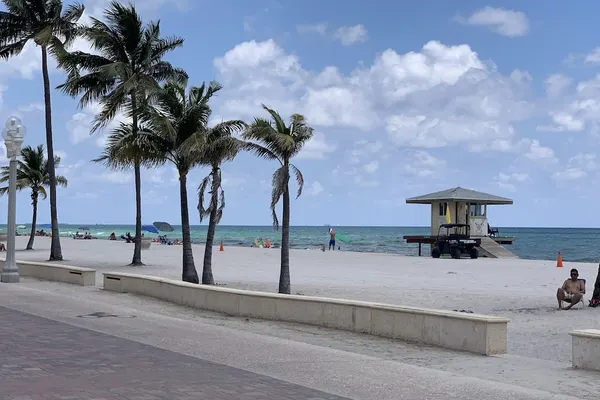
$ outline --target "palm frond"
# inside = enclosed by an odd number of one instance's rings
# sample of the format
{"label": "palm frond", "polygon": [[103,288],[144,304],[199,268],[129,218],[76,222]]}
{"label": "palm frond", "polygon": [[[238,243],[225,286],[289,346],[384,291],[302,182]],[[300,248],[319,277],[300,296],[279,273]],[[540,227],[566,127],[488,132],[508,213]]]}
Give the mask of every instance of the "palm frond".
{"label": "palm frond", "polygon": [[224,191],[220,185],[219,186],[220,190],[219,203],[215,220],[215,224],[219,224],[222,218],[224,209],[225,207],[225,195]]}
{"label": "palm frond", "polygon": [[[125,4],[112,0],[104,12],[104,21],[93,17],[89,26],[79,28],[79,33],[89,40],[98,54],[92,54],[80,51],[70,52],[62,52],[58,56],[59,66],[67,71],[67,80],[59,86],[60,90],[73,97],[80,96],[79,104],[82,108],[93,102],[100,102],[102,109],[95,117],[92,126],[92,132],[106,128],[119,112],[123,112],[127,116],[135,119],[140,117],[145,109],[153,103],[161,89],[159,83],[168,81],[181,82],[187,80],[187,74],[162,59],[166,54],[182,45],[183,39],[175,37],[160,38],[160,22],[144,24],[133,3]],[[78,8],[66,10],[65,16],[76,15]],[[112,157],[104,153],[98,160],[107,160]],[[118,142],[124,139],[112,136]]]}
{"label": "palm frond", "polygon": [[283,162],[278,155],[274,153],[270,150],[256,143],[250,142],[245,142],[243,145],[243,149],[252,153],[256,155],[257,157],[272,160],[278,160],[283,166]]}
{"label": "palm frond", "polygon": [[271,208],[273,221],[273,227],[278,230],[279,227],[279,221],[276,212],[276,206],[284,192],[286,191],[289,179],[289,171],[286,166],[282,166],[277,169],[273,175],[272,180],[272,192],[270,208]]}
{"label": "palm frond", "polygon": [[204,208],[204,197],[206,189],[211,181],[212,176],[212,172],[202,180],[197,190],[199,198],[197,210],[199,211],[200,221],[202,222],[204,218],[210,215],[211,208],[211,204],[209,204],[208,208]]}
{"label": "palm frond", "polygon": [[[21,159],[17,162],[16,179],[16,186],[17,190],[31,189],[33,192],[37,192],[43,200],[47,196],[45,188],[50,185],[50,179],[48,167],[48,161],[45,156],[45,152],[43,144],[36,147],[26,146],[21,149]],[[0,170],[0,183],[5,184],[9,182],[9,166],[3,166]],[[56,179],[58,185],[66,187],[68,183],[67,179],[63,176],[57,176]],[[60,166],[60,157],[55,156],[55,167]],[[7,194],[8,186],[0,190],[0,195]]]}
{"label": "palm frond", "polygon": [[291,164],[290,163],[290,167],[294,173],[298,185],[298,189],[296,198],[298,198],[301,196],[304,184],[304,180],[303,176],[301,172],[295,165]]}

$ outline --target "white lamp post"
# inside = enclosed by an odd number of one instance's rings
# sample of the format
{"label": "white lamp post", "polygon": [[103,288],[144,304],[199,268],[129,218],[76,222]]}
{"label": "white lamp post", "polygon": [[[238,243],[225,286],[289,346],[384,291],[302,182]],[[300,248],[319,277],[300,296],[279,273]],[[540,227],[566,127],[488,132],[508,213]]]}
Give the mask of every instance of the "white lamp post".
{"label": "white lamp post", "polygon": [[6,260],[0,278],[0,282],[11,283],[19,283],[19,273],[15,258],[16,213],[16,180],[17,156],[20,155],[21,147],[26,133],[26,129],[17,117],[10,117],[6,123],[5,128],[2,133],[7,151],[7,156],[10,160],[9,169],[8,212],[7,233]]}

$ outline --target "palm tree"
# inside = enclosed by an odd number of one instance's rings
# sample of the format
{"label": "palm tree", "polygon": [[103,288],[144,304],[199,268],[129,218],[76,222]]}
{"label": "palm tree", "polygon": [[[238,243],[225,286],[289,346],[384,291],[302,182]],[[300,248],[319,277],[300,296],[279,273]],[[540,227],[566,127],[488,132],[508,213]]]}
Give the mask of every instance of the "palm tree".
{"label": "palm tree", "polygon": [[247,140],[254,141],[246,144],[247,149],[255,153],[258,157],[277,161],[281,164],[272,176],[272,187],[271,208],[274,228],[279,229],[279,222],[275,208],[281,197],[283,197],[281,254],[281,264],[279,284],[279,293],[291,294],[290,282],[289,241],[290,217],[290,197],[289,190],[290,168],[295,175],[298,185],[297,199],[301,194],[304,182],[303,177],[299,169],[289,162],[293,157],[298,154],[304,145],[312,138],[313,130],[306,122],[304,116],[297,114],[292,115],[288,127],[285,123],[278,112],[263,105],[262,107],[270,114],[271,119],[256,118],[241,137]]}
{"label": "palm tree", "polygon": [[[46,199],[47,195],[46,188],[50,186],[49,162],[44,155],[44,145],[40,145],[35,149],[30,146],[24,147],[21,151],[22,160],[18,160],[16,186],[17,190],[31,189],[31,196],[33,212],[31,231],[28,243],[26,249],[32,251],[36,230],[38,202],[39,198]],[[0,174],[0,183],[5,184],[9,182],[9,166],[2,166]],[[66,187],[68,183],[67,178],[63,176],[55,176],[56,183],[62,187]],[[0,195],[8,194],[8,186],[0,187]],[[57,168],[61,161],[60,157],[54,156],[54,164]]]}
{"label": "palm tree", "polygon": [[182,255],[182,280],[193,283],[199,283],[198,275],[196,270],[193,256],[189,217],[187,189],[187,178],[189,171],[201,163],[207,138],[206,127],[210,114],[209,99],[222,88],[218,83],[212,82],[207,86],[191,87],[187,93],[184,84],[168,83],[164,86],[162,91],[156,94],[156,107],[149,108],[144,112],[143,120],[148,123],[150,134],[146,137],[152,148],[153,157],[148,160],[157,164],[168,162],[175,167],[179,175],[181,219],[183,248]]}
{"label": "palm tree", "polygon": [[[225,203],[225,197],[221,182],[221,164],[234,159],[240,149],[244,147],[245,143],[232,136],[232,133],[244,129],[247,125],[242,121],[236,120],[222,122],[204,132],[205,139],[202,160],[202,164],[211,167],[210,174],[203,179],[198,189],[199,200],[198,207],[201,222],[205,217],[209,217],[203,264],[202,284],[214,284],[214,279],[212,271],[212,253],[216,226],[221,220]],[[208,193],[210,195],[208,207],[204,208],[204,198],[206,189],[210,187]]]}
{"label": "palm tree", "polygon": [[[102,110],[95,116],[92,128],[92,132],[105,128],[120,111],[125,111],[125,115],[131,120],[131,134],[137,137],[140,115],[155,92],[160,90],[160,82],[172,80],[182,82],[187,79],[187,75],[183,70],[175,68],[169,63],[162,60],[165,55],[183,44],[183,39],[176,37],[160,38],[160,22],[154,22],[144,25],[133,4],[123,5],[116,1],[112,1],[104,13],[106,23],[91,17],[91,25],[81,30],[83,37],[87,38],[99,54],[91,54],[83,52],[63,53],[58,56],[59,66],[68,70],[68,80],[58,87],[69,95],[74,97],[81,94],[79,105],[83,107],[97,100],[102,106]],[[141,168],[143,162],[142,157],[133,157],[133,165],[135,180],[136,206],[136,235],[132,265],[142,265],[141,253]]]}
{"label": "palm tree", "polygon": [[69,46],[78,35],[78,28],[77,23],[84,11],[84,6],[77,3],[67,6],[63,12],[63,0],[1,0],[8,11],[0,11],[0,58],[7,59],[19,55],[27,43],[31,40],[41,49],[43,83],[44,89],[46,136],[46,143],[48,155],[48,167],[50,200],[51,230],[52,234],[50,256],[50,261],[63,259],[59,235],[56,194],[57,178],[55,174],[51,103],[50,84],[48,66],[48,52],[55,54],[63,51],[63,47]]}

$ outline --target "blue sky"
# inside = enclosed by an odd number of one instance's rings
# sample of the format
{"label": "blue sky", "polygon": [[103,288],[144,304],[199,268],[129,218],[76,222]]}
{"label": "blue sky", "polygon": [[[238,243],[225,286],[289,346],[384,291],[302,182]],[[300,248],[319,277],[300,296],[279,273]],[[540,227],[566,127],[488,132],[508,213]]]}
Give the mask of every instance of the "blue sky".
{"label": "blue sky", "polygon": [[[515,1],[431,1],[407,2],[346,0],[341,7],[340,1],[224,0],[216,2],[184,0],[138,0],[136,4],[146,20],[161,18],[163,33],[185,37],[185,47],[171,54],[169,60],[188,71],[192,86],[215,79],[225,86],[213,104],[213,120],[262,117],[261,102],[288,116],[296,112],[305,114],[316,135],[294,163],[304,172],[306,186],[301,198],[292,202],[292,225],[377,225],[410,226],[429,224],[429,207],[405,204],[404,198],[459,186],[513,198],[515,205],[490,207],[492,226],[600,226],[600,213],[595,212],[600,162],[596,155],[600,139],[600,31],[595,20],[600,11],[600,3],[593,1],[566,2],[550,0],[543,3]],[[59,173],[69,177],[69,188],[58,190],[59,220],[64,223],[134,223],[133,172],[113,172],[89,162],[100,153],[105,132],[89,136],[89,123],[97,107],[77,109],[77,102],[55,91],[52,98],[55,148],[63,158]],[[45,144],[39,49],[29,46],[20,57],[0,64],[0,121],[14,114],[22,118],[29,131],[25,144]],[[222,224],[270,224],[270,180],[276,164],[243,153],[223,169],[227,205]],[[162,220],[177,224],[180,220],[178,184],[172,167],[143,172],[143,222]],[[198,223],[196,187],[208,170],[198,168],[187,179],[192,223]],[[28,222],[31,214],[28,192],[18,196],[18,222]],[[88,0],[86,15],[99,16],[107,0]],[[53,87],[63,82],[64,75],[54,67],[50,74]],[[42,201],[38,220],[49,222],[49,204]],[[0,220],[5,219],[6,199],[0,199]],[[84,49],[88,45],[81,40],[74,47]]]}

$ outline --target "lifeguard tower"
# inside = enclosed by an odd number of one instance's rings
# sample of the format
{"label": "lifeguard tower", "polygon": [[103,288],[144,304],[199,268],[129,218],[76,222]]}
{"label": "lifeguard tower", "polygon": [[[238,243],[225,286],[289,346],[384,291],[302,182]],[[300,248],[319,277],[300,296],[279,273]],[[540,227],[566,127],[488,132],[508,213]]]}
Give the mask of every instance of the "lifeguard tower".
{"label": "lifeguard tower", "polygon": [[513,200],[507,198],[459,187],[458,187],[406,199],[406,204],[431,204],[431,236],[403,236],[407,243],[419,243],[419,255],[421,255],[421,244],[431,244],[435,242],[440,225],[447,223],[466,224],[470,226],[471,237],[477,237],[482,239],[480,247],[483,251],[482,255],[495,258],[506,257],[517,257],[504,248],[500,244],[512,244],[514,237],[503,237],[498,234],[498,230],[490,227],[488,220],[488,205],[513,205]]}

